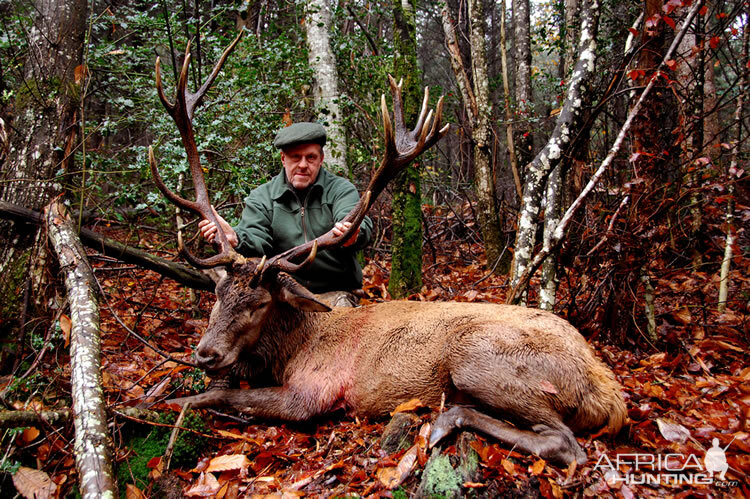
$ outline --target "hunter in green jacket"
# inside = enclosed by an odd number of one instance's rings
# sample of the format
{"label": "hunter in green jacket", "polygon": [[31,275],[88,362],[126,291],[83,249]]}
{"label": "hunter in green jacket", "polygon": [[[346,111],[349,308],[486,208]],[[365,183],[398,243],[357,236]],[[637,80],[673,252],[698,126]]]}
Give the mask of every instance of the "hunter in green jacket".
{"label": "hunter in green jacket", "polygon": [[[324,126],[316,123],[297,123],[279,131],[273,145],[281,150],[282,171],[269,182],[255,189],[246,198],[241,220],[236,227],[232,227],[220,216],[219,221],[229,241],[240,254],[251,257],[272,256],[316,238],[333,229],[341,235],[348,226],[340,221],[354,208],[360,197],[352,183],[321,168],[324,159],[323,148],[326,138]],[[372,222],[366,216],[357,233],[343,247],[319,251],[311,264],[293,276],[312,292],[349,291],[362,287],[362,270],[355,256],[356,251],[369,243],[372,235]],[[205,219],[199,225],[203,235],[210,243],[215,239],[216,227]]]}

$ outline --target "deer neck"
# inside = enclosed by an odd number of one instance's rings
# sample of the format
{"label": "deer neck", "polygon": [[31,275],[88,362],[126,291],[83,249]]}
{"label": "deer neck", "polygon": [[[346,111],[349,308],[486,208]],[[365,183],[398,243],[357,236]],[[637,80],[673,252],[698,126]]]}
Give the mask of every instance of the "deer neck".
{"label": "deer neck", "polygon": [[283,375],[287,364],[304,346],[307,341],[316,334],[320,327],[320,323],[327,314],[301,311],[285,304],[281,304],[269,313],[261,332],[260,338],[253,348],[253,353],[261,358],[266,368],[269,369],[274,379],[279,382],[283,382]]}

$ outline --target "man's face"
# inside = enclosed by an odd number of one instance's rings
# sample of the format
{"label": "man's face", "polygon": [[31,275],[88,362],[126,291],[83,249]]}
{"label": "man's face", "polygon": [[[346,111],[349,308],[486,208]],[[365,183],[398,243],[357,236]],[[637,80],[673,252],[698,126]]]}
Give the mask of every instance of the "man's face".
{"label": "man's face", "polygon": [[311,143],[293,146],[281,151],[281,158],[286,174],[288,182],[296,189],[301,190],[306,188],[316,181],[324,157],[322,148],[319,144]]}

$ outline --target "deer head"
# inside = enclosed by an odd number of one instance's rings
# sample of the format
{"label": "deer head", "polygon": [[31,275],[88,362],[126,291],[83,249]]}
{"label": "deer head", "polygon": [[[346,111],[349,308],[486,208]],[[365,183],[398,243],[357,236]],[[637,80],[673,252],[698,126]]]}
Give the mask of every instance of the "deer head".
{"label": "deer head", "polygon": [[[190,263],[203,268],[214,268],[217,300],[210,317],[208,327],[195,351],[198,364],[208,370],[218,370],[233,364],[243,350],[257,341],[270,314],[282,310],[308,312],[323,312],[331,309],[289,275],[313,261],[318,250],[340,247],[353,235],[377,197],[389,182],[413,160],[447,133],[449,125],[440,128],[443,98],[439,98],[435,113],[427,110],[429,91],[425,89],[421,112],[414,128],[409,131],[404,122],[401,93],[402,85],[388,76],[393,99],[393,122],[387,107],[385,95],[380,98],[384,129],[384,154],[379,167],[373,175],[360,201],[342,221],[352,222],[350,229],[337,237],[332,230],[314,240],[269,258],[245,258],[235,252],[222,231],[218,231],[219,254],[206,258],[195,257],[178,238],[179,250]],[[159,175],[153,149],[149,148],[149,159],[155,183],[168,199],[178,206],[218,224],[211,207],[192,127],[193,113],[220,70],[227,57],[240,39],[241,33],[226,49],[206,81],[196,93],[187,92],[187,76],[190,59],[189,44],[177,86],[174,104],[166,98],[162,89],[159,58],[156,62],[156,85],[161,101],[176,123],[186,150],[196,196],[195,202],[187,200],[169,190]]]}

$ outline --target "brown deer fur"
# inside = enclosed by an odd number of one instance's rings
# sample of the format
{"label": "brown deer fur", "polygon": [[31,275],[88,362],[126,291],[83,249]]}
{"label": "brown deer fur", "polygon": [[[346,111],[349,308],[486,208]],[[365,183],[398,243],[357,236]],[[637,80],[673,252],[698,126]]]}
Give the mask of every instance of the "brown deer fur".
{"label": "brown deer fur", "polygon": [[[509,305],[470,303],[396,301],[331,310],[284,272],[253,288],[248,283],[258,261],[249,258],[245,264],[237,264],[217,283],[217,299],[208,328],[197,349],[196,358],[206,369],[219,370],[235,365],[265,387],[246,390],[214,390],[178,401],[200,406],[225,405],[259,417],[301,421],[342,407],[364,416],[384,416],[399,404],[415,397],[430,405],[438,405],[444,392],[447,401],[472,405],[482,411],[459,406],[441,415],[433,429],[432,445],[457,426],[474,427],[520,449],[563,463],[586,460],[571,431],[594,430],[605,425],[615,434],[623,424],[627,413],[618,383],[577,330],[564,320],[548,312]],[[521,430],[493,418],[508,419],[535,431]]]}

